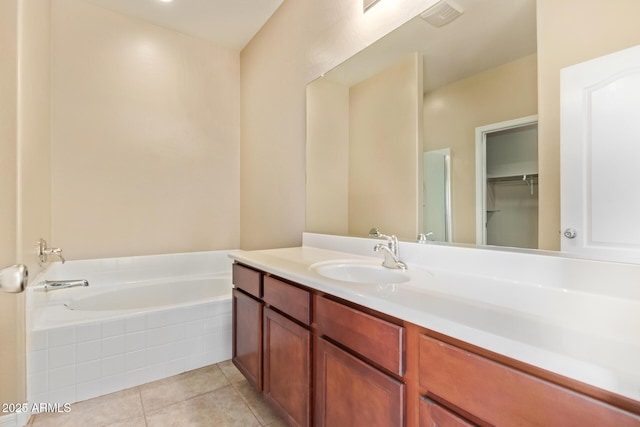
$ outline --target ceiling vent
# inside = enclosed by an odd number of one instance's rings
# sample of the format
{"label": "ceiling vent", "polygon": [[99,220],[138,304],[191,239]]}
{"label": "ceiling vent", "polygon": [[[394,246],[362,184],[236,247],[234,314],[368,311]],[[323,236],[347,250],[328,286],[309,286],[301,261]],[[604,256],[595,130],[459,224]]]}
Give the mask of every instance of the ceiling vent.
{"label": "ceiling vent", "polygon": [[420,15],[422,19],[436,27],[441,27],[451,22],[464,13],[462,8],[447,0],[443,0],[428,9]]}

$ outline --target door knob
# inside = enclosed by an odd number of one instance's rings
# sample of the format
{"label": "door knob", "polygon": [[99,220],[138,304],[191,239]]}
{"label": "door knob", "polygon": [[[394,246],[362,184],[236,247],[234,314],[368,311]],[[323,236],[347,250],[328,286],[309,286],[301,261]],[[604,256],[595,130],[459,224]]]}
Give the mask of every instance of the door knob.
{"label": "door knob", "polygon": [[0,290],[11,293],[18,293],[23,291],[27,281],[28,275],[27,267],[21,264],[17,264],[0,269]]}
{"label": "door knob", "polygon": [[571,228],[568,228],[564,230],[564,233],[563,233],[566,238],[572,239],[576,237],[577,233],[575,229]]}

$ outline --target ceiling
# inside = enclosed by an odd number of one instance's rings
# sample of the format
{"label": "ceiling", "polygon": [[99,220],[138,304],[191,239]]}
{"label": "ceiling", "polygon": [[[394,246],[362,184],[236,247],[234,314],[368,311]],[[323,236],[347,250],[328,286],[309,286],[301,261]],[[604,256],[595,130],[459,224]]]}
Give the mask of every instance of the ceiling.
{"label": "ceiling", "polygon": [[284,0],[176,0],[167,3],[159,0],[84,0],[89,2],[123,14],[132,16],[193,36],[210,41],[218,46],[224,47],[239,51],[247,44],[281,4]]}
{"label": "ceiling", "polygon": [[372,76],[413,52],[422,53],[424,65],[424,88],[425,92],[537,52],[536,9],[536,0],[451,0],[450,2],[462,8],[464,13],[448,25],[438,28],[432,26],[418,16],[325,75],[333,80],[349,86]]}

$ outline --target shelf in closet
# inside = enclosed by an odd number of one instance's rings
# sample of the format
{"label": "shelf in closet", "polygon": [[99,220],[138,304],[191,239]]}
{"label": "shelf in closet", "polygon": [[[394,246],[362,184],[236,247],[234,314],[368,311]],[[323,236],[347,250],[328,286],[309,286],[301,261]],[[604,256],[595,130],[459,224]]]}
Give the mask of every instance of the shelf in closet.
{"label": "shelf in closet", "polygon": [[491,183],[491,182],[495,182],[518,181],[524,181],[529,179],[533,179],[538,180],[538,173],[532,174],[523,174],[503,176],[495,176],[487,177],[487,181]]}

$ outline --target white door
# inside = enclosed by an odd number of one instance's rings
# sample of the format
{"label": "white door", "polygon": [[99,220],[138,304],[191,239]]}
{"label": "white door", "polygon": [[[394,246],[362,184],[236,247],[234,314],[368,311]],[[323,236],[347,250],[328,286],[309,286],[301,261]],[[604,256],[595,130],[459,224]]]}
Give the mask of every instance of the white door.
{"label": "white door", "polygon": [[631,48],[566,68],[561,71],[561,205],[562,251],[593,259],[640,263],[640,46]]}

